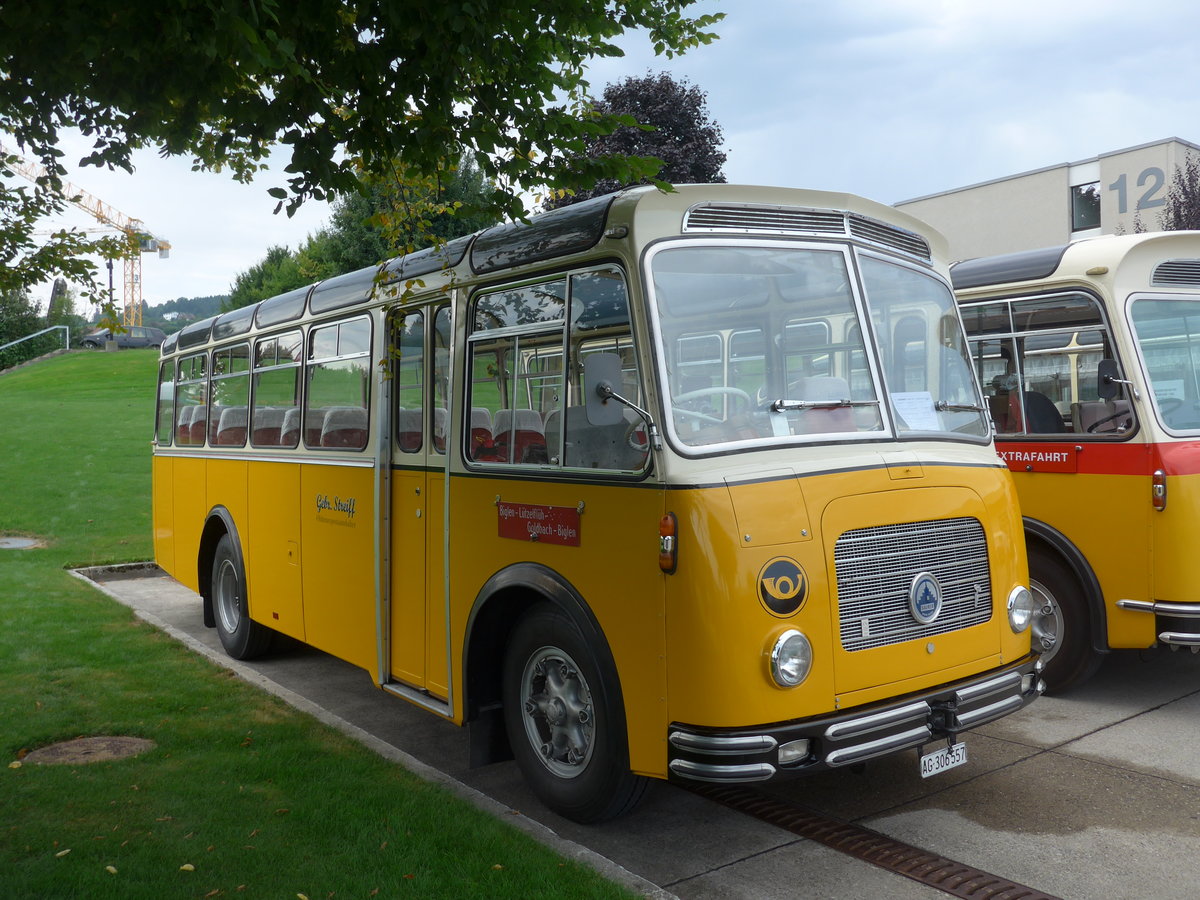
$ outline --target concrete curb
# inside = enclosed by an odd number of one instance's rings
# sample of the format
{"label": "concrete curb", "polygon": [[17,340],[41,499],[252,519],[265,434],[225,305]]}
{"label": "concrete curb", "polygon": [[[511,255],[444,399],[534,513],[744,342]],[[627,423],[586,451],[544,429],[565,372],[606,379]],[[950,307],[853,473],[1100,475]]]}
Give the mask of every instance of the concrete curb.
{"label": "concrete curb", "polygon": [[609,859],[558,834],[546,826],[468,786],[449,775],[420,761],[399,748],[375,736],[236,660],[213,652],[211,648],[147,611],[137,608],[96,579],[106,574],[162,573],[153,563],[133,563],[68,570],[72,575],[133,611],[136,616],[208,659],[233,672],[244,681],[278,697],[289,705],[336,729],[389,761],[397,763],[424,780],[442,785],[461,799],[517,828],[559,854],[589,867],[610,880],[653,900],[679,900],[676,896]]}

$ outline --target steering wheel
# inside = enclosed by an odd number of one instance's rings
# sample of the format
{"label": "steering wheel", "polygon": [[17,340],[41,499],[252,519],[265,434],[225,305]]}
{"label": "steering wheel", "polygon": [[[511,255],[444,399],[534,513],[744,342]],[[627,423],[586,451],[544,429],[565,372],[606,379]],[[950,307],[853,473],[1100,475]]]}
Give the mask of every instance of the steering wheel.
{"label": "steering wheel", "polygon": [[691,417],[712,424],[722,424],[724,420],[702,412],[681,408],[677,404],[706,397],[725,396],[731,396],[745,401],[749,408],[754,408],[754,402],[748,393],[738,388],[729,386],[715,386],[691,391],[672,397],[673,412],[687,417]]}
{"label": "steering wheel", "polygon": [[[1127,410],[1115,413],[1100,419],[1092,423],[1086,428],[1086,432],[1090,434],[1095,433],[1099,430],[1101,426],[1126,417],[1131,416],[1131,412]],[[1181,404],[1181,401],[1174,401]]]}

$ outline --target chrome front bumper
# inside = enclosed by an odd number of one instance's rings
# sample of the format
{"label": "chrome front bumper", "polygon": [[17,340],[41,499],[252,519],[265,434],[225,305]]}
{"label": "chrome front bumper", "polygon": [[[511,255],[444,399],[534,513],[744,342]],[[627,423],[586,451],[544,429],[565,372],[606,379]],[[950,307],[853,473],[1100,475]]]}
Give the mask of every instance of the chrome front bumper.
{"label": "chrome front bumper", "polygon": [[[1040,678],[1041,662],[1032,656],[1004,668],[926,692],[825,717],[772,724],[757,728],[705,729],[679,724],[672,725],[668,736],[670,776],[678,779],[725,783],[766,781],[779,776],[808,773],[855,764],[950,737],[1021,709],[1038,696],[1045,687]],[[785,747],[786,761],[780,762],[780,750]]]}

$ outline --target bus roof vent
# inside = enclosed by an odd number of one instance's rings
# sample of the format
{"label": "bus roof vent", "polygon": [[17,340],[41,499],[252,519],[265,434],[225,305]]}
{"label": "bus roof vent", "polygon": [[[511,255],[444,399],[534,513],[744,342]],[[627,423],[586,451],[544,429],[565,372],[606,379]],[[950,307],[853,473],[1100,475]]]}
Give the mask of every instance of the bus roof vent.
{"label": "bus roof vent", "polygon": [[691,208],[685,216],[684,231],[717,231],[747,233],[801,233],[846,234],[845,216],[841,213],[774,206],[743,204],[704,204]]}
{"label": "bus roof vent", "polygon": [[857,215],[851,214],[849,218],[850,231],[855,236],[927,260],[931,260],[931,251],[928,242],[920,235],[889,224]]}
{"label": "bus roof vent", "polygon": [[928,260],[932,256],[927,241],[919,235],[876,220],[845,212],[750,204],[701,204],[688,210],[684,223],[684,232],[698,231],[752,234],[791,234],[848,235]]}
{"label": "bus roof vent", "polygon": [[1177,259],[1163,262],[1156,266],[1152,275],[1151,286],[1195,286],[1200,285],[1200,259]]}

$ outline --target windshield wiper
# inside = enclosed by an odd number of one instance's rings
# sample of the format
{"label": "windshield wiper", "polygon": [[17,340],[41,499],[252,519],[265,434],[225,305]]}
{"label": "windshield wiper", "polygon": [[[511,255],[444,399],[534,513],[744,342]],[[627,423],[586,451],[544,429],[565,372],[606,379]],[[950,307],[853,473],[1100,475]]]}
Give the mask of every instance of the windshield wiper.
{"label": "windshield wiper", "polygon": [[982,413],[987,411],[985,408],[976,404],[962,403],[956,403],[944,400],[939,400],[934,403],[934,409],[937,411],[965,411]]}
{"label": "windshield wiper", "polygon": [[864,406],[879,406],[879,400],[854,400],[847,398],[841,399],[809,400],[795,400],[777,399],[769,407],[771,411],[778,412],[789,410],[824,409]]}

